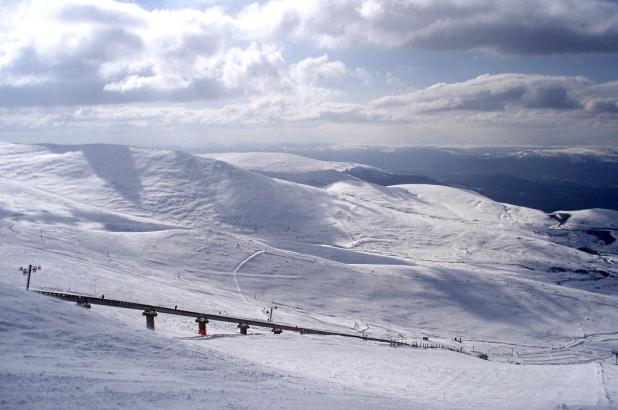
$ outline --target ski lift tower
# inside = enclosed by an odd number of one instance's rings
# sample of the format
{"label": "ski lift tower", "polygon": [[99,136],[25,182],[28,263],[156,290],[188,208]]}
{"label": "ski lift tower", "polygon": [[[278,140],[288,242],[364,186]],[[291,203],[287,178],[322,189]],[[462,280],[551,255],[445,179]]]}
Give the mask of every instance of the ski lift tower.
{"label": "ski lift tower", "polygon": [[268,321],[271,322],[272,322],[273,313],[274,312],[272,311],[277,309],[277,306],[271,306],[269,310],[267,310],[267,314],[269,315]]}
{"label": "ski lift tower", "polygon": [[28,268],[20,267],[19,270],[24,274],[22,275],[27,275],[27,276],[26,290],[30,290],[29,289],[31,278],[31,276],[32,272],[36,272],[38,270],[42,270],[41,265],[36,265],[30,264],[29,263]]}

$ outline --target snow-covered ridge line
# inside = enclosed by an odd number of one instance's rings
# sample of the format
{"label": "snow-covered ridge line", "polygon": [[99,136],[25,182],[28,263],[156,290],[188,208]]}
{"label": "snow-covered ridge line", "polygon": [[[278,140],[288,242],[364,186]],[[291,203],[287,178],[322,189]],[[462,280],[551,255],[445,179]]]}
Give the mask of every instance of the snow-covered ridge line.
{"label": "snow-covered ridge line", "polygon": [[241,168],[257,172],[270,177],[321,188],[337,182],[346,181],[354,182],[360,180],[385,186],[409,183],[427,183],[441,185],[438,181],[419,175],[403,175],[389,172],[379,168],[363,164],[347,162],[324,161],[287,153],[251,152],[253,153],[234,153],[204,154],[199,157],[213,158],[227,162]]}

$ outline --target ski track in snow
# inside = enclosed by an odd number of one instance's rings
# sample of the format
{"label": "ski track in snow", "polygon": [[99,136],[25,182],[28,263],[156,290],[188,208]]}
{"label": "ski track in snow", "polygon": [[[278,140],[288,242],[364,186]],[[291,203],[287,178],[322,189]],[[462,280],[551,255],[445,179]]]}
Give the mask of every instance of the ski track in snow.
{"label": "ski track in snow", "polygon": [[254,258],[266,252],[266,250],[262,250],[254,253],[243,260],[234,268],[233,273],[234,280],[237,292],[241,297],[245,303],[249,304],[249,300],[245,296],[242,291],[240,287],[238,277],[238,273],[243,266]]}
{"label": "ski track in snow", "polygon": [[613,402],[608,391],[606,384],[606,380],[604,372],[603,363],[600,361],[595,364],[598,366],[598,373],[600,377],[600,384],[602,387],[604,395],[603,396],[604,401],[603,405],[611,405]]}

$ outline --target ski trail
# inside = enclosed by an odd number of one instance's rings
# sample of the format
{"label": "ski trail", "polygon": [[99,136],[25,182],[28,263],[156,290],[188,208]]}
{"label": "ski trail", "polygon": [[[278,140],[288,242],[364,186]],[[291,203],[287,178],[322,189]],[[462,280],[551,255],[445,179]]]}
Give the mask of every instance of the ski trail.
{"label": "ski trail", "polygon": [[604,395],[603,399],[605,400],[605,404],[609,405],[613,404],[613,401],[610,396],[606,386],[606,380],[603,367],[603,363],[600,361],[597,363],[598,367],[598,373],[600,376],[601,382],[601,386],[603,390]]}
{"label": "ski trail", "polygon": [[236,266],[233,272],[234,280],[237,292],[241,296],[245,303],[249,303],[248,299],[245,297],[240,288],[239,282],[238,279],[238,272],[244,265],[257,256],[266,252],[265,250],[261,250],[254,253],[243,260]]}

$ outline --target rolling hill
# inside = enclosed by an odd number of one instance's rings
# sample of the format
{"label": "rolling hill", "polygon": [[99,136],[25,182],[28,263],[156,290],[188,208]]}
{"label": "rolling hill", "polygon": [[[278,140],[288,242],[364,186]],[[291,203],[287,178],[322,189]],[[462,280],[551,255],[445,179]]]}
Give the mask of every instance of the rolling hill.
{"label": "rolling hill", "polygon": [[[611,406],[618,393],[618,374],[609,364],[618,339],[615,323],[618,318],[616,246],[618,212],[607,210],[572,211],[566,219],[540,211],[496,202],[472,191],[430,184],[379,185],[342,173],[319,184],[298,183],[265,175],[275,168],[288,176],[321,170],[339,172],[333,164],[291,158],[253,173],[255,157],[240,169],[241,157],[234,157],[233,164],[180,152],[112,145],[61,146],[4,144],[0,144],[0,258],[3,312],[2,327],[11,336],[0,342],[13,361],[0,368],[4,381],[18,372],[30,385],[48,389],[63,373],[49,364],[81,354],[76,348],[64,357],[59,352],[72,340],[86,340],[87,315],[95,315],[102,328],[93,337],[122,328],[119,334],[87,349],[96,372],[111,371],[122,361],[124,346],[146,343],[145,352],[150,357],[156,349],[169,350],[172,358],[189,354],[215,356],[216,365],[196,368],[161,358],[163,366],[183,375],[195,374],[222,388],[240,372],[235,391],[244,389],[254,377],[284,384],[273,394],[294,398],[280,401],[257,400],[252,407],[307,408],[316,394],[331,404],[340,401],[344,407],[366,403],[368,408],[522,408],[548,408],[560,405]],[[195,338],[194,322],[160,315],[156,334],[145,336],[141,314],[109,308],[93,308],[91,312],[71,313],[79,308],[23,294],[18,267],[30,263],[44,265],[33,279],[33,287],[85,293],[121,299],[264,319],[266,310],[276,306],[275,318],[281,322],[405,340],[431,340],[489,354],[489,362],[447,351],[424,351],[306,335],[274,335],[255,329],[250,337],[240,339],[234,326],[209,324],[210,338]],[[46,319],[40,334],[27,332],[18,322],[30,323],[41,310],[64,320]],[[34,343],[38,352],[49,347],[51,360],[40,352],[15,371],[24,343]],[[65,382],[120,390],[117,377]],[[26,385],[2,383],[0,397],[10,406],[18,407],[8,392]],[[152,370],[158,359],[149,358],[145,372],[158,381],[164,376]],[[195,387],[188,381],[180,389],[168,387],[170,398]],[[215,394],[214,403],[219,406],[230,405],[229,395]],[[199,408],[198,399],[210,393],[199,390],[187,403]],[[105,351],[111,351],[112,365],[104,365]],[[83,376],[86,372],[71,364],[70,371]],[[145,408],[146,395],[132,398]],[[108,390],[91,396],[105,399]],[[29,302],[17,309],[17,299]],[[220,369],[226,377],[215,379]]]}

